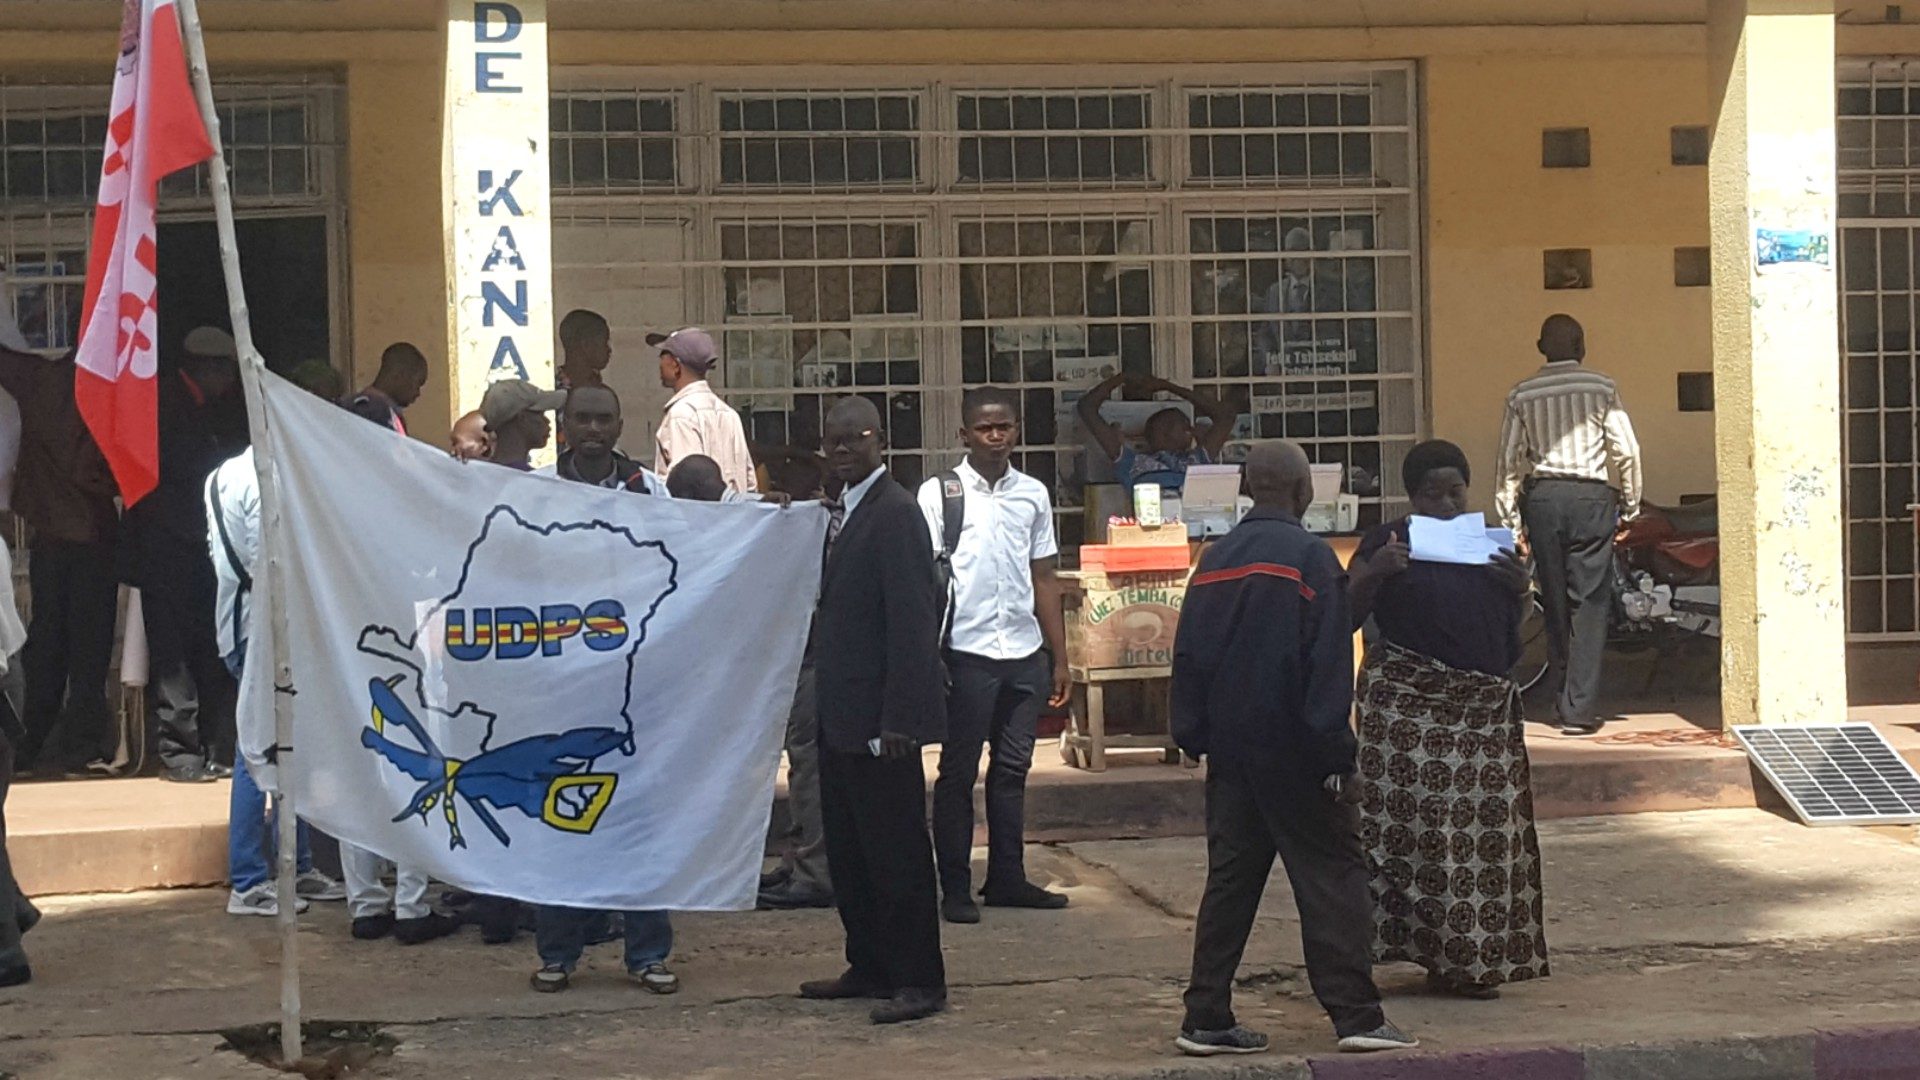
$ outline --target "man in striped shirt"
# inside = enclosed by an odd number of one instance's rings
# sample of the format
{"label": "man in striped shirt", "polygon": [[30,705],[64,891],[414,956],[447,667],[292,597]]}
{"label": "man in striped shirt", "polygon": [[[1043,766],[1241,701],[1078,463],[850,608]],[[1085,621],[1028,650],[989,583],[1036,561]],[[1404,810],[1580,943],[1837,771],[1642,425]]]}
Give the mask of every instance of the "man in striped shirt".
{"label": "man in striped shirt", "polygon": [[1565,734],[1591,735],[1602,727],[1596,704],[1610,611],[1614,535],[1621,521],[1637,516],[1641,498],[1641,463],[1637,441],[1613,379],[1584,367],[1584,330],[1573,317],[1557,313],[1544,322],[1537,347],[1547,361],[1539,371],[1520,382],[1508,395],[1500,440],[1496,509],[1504,524],[1524,539],[1534,559],[1549,640],[1548,687],[1557,694],[1556,723]]}

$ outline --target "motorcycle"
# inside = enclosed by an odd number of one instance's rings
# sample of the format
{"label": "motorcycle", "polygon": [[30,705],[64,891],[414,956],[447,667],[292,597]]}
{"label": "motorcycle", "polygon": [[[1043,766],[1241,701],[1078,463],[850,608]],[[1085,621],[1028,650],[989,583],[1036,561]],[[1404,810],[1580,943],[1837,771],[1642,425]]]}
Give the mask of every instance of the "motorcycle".
{"label": "motorcycle", "polygon": [[[1614,547],[1608,648],[1632,651],[1655,650],[1656,662],[1648,668],[1647,686],[1652,684],[1664,659],[1710,643],[1717,655],[1721,621],[1718,578],[1717,500],[1710,499],[1671,508],[1643,502],[1641,514],[1619,530]],[[1544,611],[1536,594],[1521,631],[1522,655],[1511,676],[1525,692],[1544,680],[1549,665]]]}

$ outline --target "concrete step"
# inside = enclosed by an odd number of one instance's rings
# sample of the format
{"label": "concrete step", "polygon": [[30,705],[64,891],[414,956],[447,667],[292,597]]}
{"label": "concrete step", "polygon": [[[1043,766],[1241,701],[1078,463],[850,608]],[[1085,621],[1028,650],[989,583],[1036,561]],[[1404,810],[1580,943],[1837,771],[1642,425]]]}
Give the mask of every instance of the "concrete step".
{"label": "concrete step", "polygon": [[[19,783],[13,787],[7,806],[8,848],[22,886],[30,895],[113,892],[222,883],[226,878],[227,784],[178,785],[150,779]],[[1537,726],[1529,731],[1536,813],[1540,820],[1614,814],[1783,805],[1739,751],[1722,744],[1717,731],[1704,730],[1673,714],[1648,713],[1628,717],[1595,738],[1571,739]],[[1204,770],[1161,763],[1157,753],[1112,752],[1107,772],[1089,773],[1066,766],[1051,743],[1038,747],[1027,798],[1028,840],[1052,842],[1201,835],[1204,830]],[[1874,720],[1908,759],[1920,764],[1920,706],[1856,708],[1855,718]],[[776,830],[784,818],[784,787],[775,814]],[[928,752],[929,781],[937,770],[936,750]],[[976,813],[984,843],[984,808]]]}
{"label": "concrete step", "polygon": [[15,783],[8,794],[6,812],[8,853],[22,888],[31,895],[125,891],[209,884],[226,881],[228,783],[176,784],[150,778]]}

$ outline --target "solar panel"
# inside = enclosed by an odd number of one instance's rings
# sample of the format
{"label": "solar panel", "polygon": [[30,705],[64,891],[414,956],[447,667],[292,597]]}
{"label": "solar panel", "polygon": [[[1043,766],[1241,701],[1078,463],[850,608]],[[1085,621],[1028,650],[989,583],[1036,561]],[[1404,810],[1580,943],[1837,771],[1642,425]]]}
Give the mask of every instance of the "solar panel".
{"label": "solar panel", "polygon": [[1806,825],[1920,823],[1920,775],[1889,744],[1873,725],[1864,721],[1833,724],[1785,725],[1740,725],[1732,730],[1747,752]]}

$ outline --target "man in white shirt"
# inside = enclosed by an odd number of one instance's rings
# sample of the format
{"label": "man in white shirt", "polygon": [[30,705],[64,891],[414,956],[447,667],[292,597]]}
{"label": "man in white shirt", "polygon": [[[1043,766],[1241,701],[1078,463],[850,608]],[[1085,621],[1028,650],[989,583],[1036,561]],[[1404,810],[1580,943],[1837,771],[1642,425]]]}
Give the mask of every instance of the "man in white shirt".
{"label": "man in white shirt", "polygon": [[[1034,750],[1036,723],[1043,704],[1064,705],[1070,687],[1064,649],[1064,619],[1054,566],[1058,551],[1049,492],[1042,483],[1012,467],[1010,457],[1019,437],[1018,401],[1008,391],[986,386],[966,394],[960,435],[968,456],[955,470],[924,482],[918,496],[937,558],[951,565],[945,656],[951,684],[948,700],[949,731],[935,784],[932,828],[945,917],[951,923],[979,922],[979,910],[971,896],[971,852],[974,823],[972,792],[984,744],[992,753],[986,784],[989,843],[988,873],[981,894],[988,906],[1061,908],[1068,897],[1028,882],[1023,864],[1024,789]],[[960,510],[958,534],[949,541],[948,509]]]}
{"label": "man in white shirt", "polygon": [[648,334],[646,341],[660,349],[660,375],[662,386],[674,392],[667,404],[656,437],[655,474],[665,477],[682,458],[697,454],[712,458],[719,466],[729,488],[736,493],[751,493],[757,490],[755,470],[739,414],[714,393],[706,378],[718,358],[713,338],[702,329],[688,327],[669,334]]}
{"label": "man in white shirt", "polygon": [[[204,498],[209,548],[216,582],[215,631],[219,653],[236,682],[242,674],[250,635],[251,595],[259,565],[261,510],[254,450],[250,447],[215,468],[204,483]],[[269,861],[272,833],[266,798],[242,759],[233,770],[229,812],[229,866],[231,889],[226,909],[229,914],[243,916],[277,916],[278,892]],[[295,911],[305,911],[310,900],[339,901],[348,895],[340,884],[313,867],[307,825],[301,821],[297,827],[297,888]],[[340,376],[322,361],[294,372],[295,383],[332,401],[342,393]]]}

